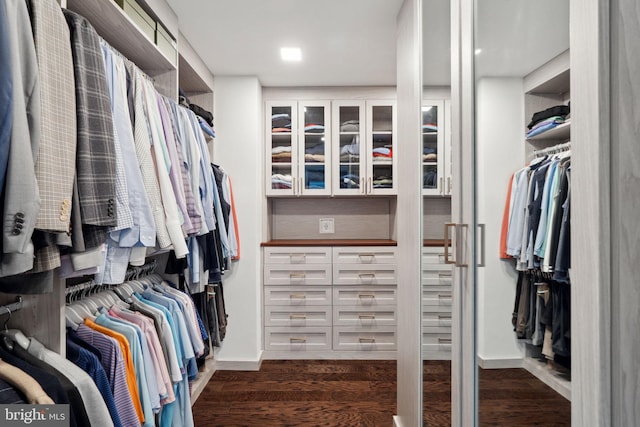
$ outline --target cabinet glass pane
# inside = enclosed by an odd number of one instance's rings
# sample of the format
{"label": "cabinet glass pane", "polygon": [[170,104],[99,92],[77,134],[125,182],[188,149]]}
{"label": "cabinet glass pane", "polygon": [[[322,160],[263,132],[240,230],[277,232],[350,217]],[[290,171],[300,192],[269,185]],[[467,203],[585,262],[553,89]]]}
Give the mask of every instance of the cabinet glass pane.
{"label": "cabinet glass pane", "polygon": [[342,189],[357,189],[361,187],[360,150],[360,107],[356,106],[341,106],[339,109],[339,144],[340,156],[338,172],[339,174],[339,187]]}
{"label": "cabinet glass pane", "polygon": [[292,189],[292,163],[291,106],[284,106],[282,107],[272,107],[271,114],[272,125],[271,128],[271,139],[270,143],[271,151],[271,189]]}
{"label": "cabinet glass pane", "polygon": [[443,153],[438,153],[438,132],[439,128],[438,117],[438,110],[437,106],[422,106],[422,132],[423,154],[423,189],[432,189],[437,188],[438,166],[437,167],[438,155]]}
{"label": "cabinet glass pane", "polygon": [[305,189],[325,189],[325,165],[319,165],[305,164],[305,177],[304,181]]}
{"label": "cabinet glass pane", "polygon": [[393,188],[393,169],[392,165],[393,147],[393,138],[392,134],[393,128],[393,106],[372,106],[372,140],[371,142],[372,152],[370,153],[372,161],[372,186],[374,189]]}
{"label": "cabinet glass pane", "polygon": [[325,130],[324,107],[312,107],[308,106],[304,108],[304,117],[305,133],[324,133]]}

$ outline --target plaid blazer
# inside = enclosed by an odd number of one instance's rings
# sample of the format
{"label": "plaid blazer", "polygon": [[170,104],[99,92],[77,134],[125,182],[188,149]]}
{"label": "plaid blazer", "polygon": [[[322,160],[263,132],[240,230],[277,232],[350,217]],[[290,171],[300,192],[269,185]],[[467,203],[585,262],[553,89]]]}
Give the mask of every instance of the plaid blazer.
{"label": "plaid blazer", "polygon": [[41,137],[35,170],[41,201],[41,206],[36,226],[39,230],[69,232],[71,201],[73,184],[76,153],[76,110],[75,87],[69,28],[62,12],[56,0],[30,0],[31,20],[39,71],[41,102]]}
{"label": "plaid blazer", "polygon": [[77,129],[76,174],[82,221],[83,225],[110,226],[117,226],[115,199],[116,195],[116,171],[113,120],[103,58],[98,34],[89,22],[81,16],[69,10],[63,11],[70,30],[76,90]]}

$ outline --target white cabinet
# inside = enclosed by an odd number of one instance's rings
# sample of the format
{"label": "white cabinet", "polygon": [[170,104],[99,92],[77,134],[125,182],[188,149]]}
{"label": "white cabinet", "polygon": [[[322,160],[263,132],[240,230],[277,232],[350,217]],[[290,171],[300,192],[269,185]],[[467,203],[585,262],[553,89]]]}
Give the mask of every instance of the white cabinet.
{"label": "white cabinet", "polygon": [[367,110],[366,123],[366,144],[365,148],[367,161],[366,170],[366,194],[377,195],[393,195],[397,194],[396,156],[394,151],[397,147],[396,139],[397,131],[397,118],[395,101],[366,101]]}
{"label": "white cabinet", "polygon": [[451,196],[452,181],[450,116],[450,100],[424,100],[422,108],[422,162],[423,196]]}
{"label": "white cabinet", "polygon": [[394,181],[396,171],[394,153],[396,135],[396,121],[395,104],[391,101],[352,101],[332,101],[333,132],[332,136],[333,158],[333,175],[332,179],[333,195],[373,195],[380,194],[395,195],[397,191]]}
{"label": "white cabinet", "polygon": [[365,352],[375,357],[395,357],[393,353],[379,353],[396,350],[397,295],[396,248],[383,246],[337,247],[265,247],[263,269],[265,350],[272,352],[268,357],[281,358],[296,357],[341,358],[366,357]]}
{"label": "white cabinet", "polygon": [[288,102],[266,102],[266,158],[267,184],[266,195],[271,196],[331,195],[330,129],[330,105],[329,101],[298,102],[294,101]]}
{"label": "white cabinet", "polygon": [[452,283],[452,266],[444,263],[444,247],[424,247],[422,251],[422,347],[423,359],[442,359],[446,360],[451,358],[451,332],[453,296]]}

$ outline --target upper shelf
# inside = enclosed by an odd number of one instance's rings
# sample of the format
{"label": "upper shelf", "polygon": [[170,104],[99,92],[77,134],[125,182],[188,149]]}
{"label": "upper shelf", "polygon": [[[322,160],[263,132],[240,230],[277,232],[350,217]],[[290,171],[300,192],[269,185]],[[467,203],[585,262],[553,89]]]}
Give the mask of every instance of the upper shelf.
{"label": "upper shelf", "polygon": [[570,140],[570,131],[571,121],[566,122],[561,124],[556,127],[551,129],[547,131],[527,139],[528,141],[539,140]]}
{"label": "upper shelf", "polygon": [[176,65],[166,56],[162,53],[150,38],[141,31],[129,16],[112,0],[67,0],[67,8],[81,15],[90,21],[100,36],[123,55],[134,63],[147,74],[152,77],[171,71],[176,70]]}
{"label": "upper shelf", "polygon": [[524,77],[524,91],[528,94],[561,94],[570,92],[570,51],[566,50]]}

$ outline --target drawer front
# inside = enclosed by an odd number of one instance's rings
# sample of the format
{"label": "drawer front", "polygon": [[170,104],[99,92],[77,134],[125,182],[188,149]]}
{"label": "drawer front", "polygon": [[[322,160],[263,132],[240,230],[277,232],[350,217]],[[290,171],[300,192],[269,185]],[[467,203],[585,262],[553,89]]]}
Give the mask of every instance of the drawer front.
{"label": "drawer front", "polygon": [[450,311],[446,312],[430,312],[424,311],[422,317],[423,333],[425,330],[425,328],[448,328],[450,333],[452,322],[452,315]]}
{"label": "drawer front", "polygon": [[334,350],[358,351],[375,351],[396,350],[397,346],[396,339],[396,327],[381,327],[373,331],[362,330],[358,328],[340,327],[333,327],[333,346]]}
{"label": "drawer front", "polygon": [[[430,306],[451,306],[453,296],[451,287],[423,287],[423,306],[427,307]],[[429,311],[428,309],[422,309],[425,311]]]}
{"label": "drawer front", "polygon": [[359,306],[338,306],[334,308],[333,317],[333,324],[341,326],[353,326],[369,330],[383,326],[395,326],[397,322],[396,306],[377,306],[374,308],[366,308]]}
{"label": "drawer front", "polygon": [[291,287],[277,286],[266,286],[264,289],[264,302],[265,306],[269,306],[274,305],[298,307],[332,305],[332,294],[330,286],[295,286]]}
{"label": "drawer front", "polygon": [[265,350],[296,351],[307,351],[330,350],[332,341],[331,327],[319,327],[299,328],[299,330],[292,330],[291,328],[265,327]]}
{"label": "drawer front", "polygon": [[428,286],[435,286],[452,285],[452,278],[453,270],[451,265],[442,265],[435,264],[431,265],[422,265],[422,284]]}
{"label": "drawer front", "polygon": [[431,335],[435,334],[440,335],[447,335],[451,338],[451,326],[424,326],[424,323],[423,326],[422,330],[423,334],[427,334]]}
{"label": "drawer front", "polygon": [[333,288],[333,305],[336,306],[340,305],[366,307],[375,307],[381,305],[389,305],[396,306],[397,302],[397,289],[395,285],[390,286],[385,286],[368,287],[364,286],[342,286]]}
{"label": "drawer front", "polygon": [[264,264],[331,264],[332,260],[332,253],[330,247],[264,247]]}
{"label": "drawer front", "polygon": [[389,285],[397,283],[397,266],[392,264],[361,265],[353,264],[333,264],[333,281],[334,285]]}
{"label": "drawer front", "polygon": [[350,264],[396,264],[396,247],[333,247],[333,263]]}
{"label": "drawer front", "polygon": [[264,285],[331,285],[331,264],[299,265],[270,264],[264,265]]}
{"label": "drawer front", "polygon": [[452,339],[450,334],[433,334],[423,333],[422,340],[422,346],[423,350],[428,351],[444,351],[451,352]]}
{"label": "drawer front", "polygon": [[332,306],[326,306],[294,307],[288,306],[265,306],[265,326],[293,327],[323,327],[332,325]]}
{"label": "drawer front", "polygon": [[426,247],[428,248],[423,248],[422,253],[422,260],[423,266],[426,264],[440,264],[445,265],[444,247]]}

